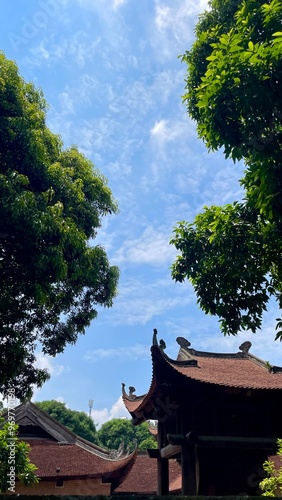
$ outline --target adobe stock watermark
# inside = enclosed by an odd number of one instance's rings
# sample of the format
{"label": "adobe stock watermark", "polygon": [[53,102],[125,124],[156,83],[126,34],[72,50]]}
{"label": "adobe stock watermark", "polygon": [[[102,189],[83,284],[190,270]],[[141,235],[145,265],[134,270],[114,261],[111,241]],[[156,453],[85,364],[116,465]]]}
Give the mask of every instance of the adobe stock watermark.
{"label": "adobe stock watermark", "polygon": [[22,26],[19,33],[9,32],[8,35],[8,39],[12,46],[16,52],[22,44],[26,44],[39,33],[42,29],[46,28],[50,20],[50,18],[54,18],[59,12],[59,7],[63,4],[64,0],[40,0],[38,3],[39,8],[30,18],[22,17]]}
{"label": "adobe stock watermark", "polygon": [[[266,476],[265,472],[262,467],[259,467],[258,469],[247,478],[247,483],[248,487],[252,489],[252,495],[257,496],[257,495],[261,496],[260,484],[261,482]],[[238,496],[246,496],[250,495],[250,493],[244,492],[240,492],[239,491]]]}
{"label": "adobe stock watermark", "polygon": [[8,460],[9,470],[7,474],[7,484],[9,485],[8,490],[10,492],[15,493],[16,477],[16,443],[15,420],[15,411],[16,403],[15,390],[14,388],[10,388],[7,395],[7,399],[8,413],[7,417],[8,429]]}
{"label": "adobe stock watermark", "polygon": [[157,397],[154,403],[154,409],[152,419],[154,420],[158,420],[158,422],[163,422],[167,420],[167,419],[175,414],[175,412],[179,407],[179,406],[175,401],[171,401],[170,397],[166,395],[166,397],[165,401],[164,401]]}

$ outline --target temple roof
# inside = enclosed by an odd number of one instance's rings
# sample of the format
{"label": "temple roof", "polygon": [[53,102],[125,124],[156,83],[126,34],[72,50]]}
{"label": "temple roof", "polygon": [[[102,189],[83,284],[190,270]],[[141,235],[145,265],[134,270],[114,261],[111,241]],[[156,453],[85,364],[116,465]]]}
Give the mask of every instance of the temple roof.
{"label": "temple roof", "polygon": [[64,478],[101,477],[105,480],[112,482],[113,487],[117,487],[128,472],[136,459],[137,449],[130,453],[127,449],[125,452],[121,446],[118,451],[104,449],[80,437],[68,429],[63,425],[33,404],[34,403],[29,402],[15,407],[15,421],[19,426],[19,438],[29,444],[31,448],[30,455],[31,462],[35,464],[38,469],[36,474],[41,478]]}
{"label": "temple roof", "polygon": [[[125,480],[120,485],[114,492],[116,494],[156,494],[157,490],[157,461],[151,458],[145,453],[138,453],[136,460]],[[181,467],[177,460],[169,460],[169,474],[170,482],[169,489],[170,493],[181,490]]]}
{"label": "temple roof", "polygon": [[133,458],[135,459],[135,454],[123,457],[117,460],[103,458],[95,453],[95,451],[90,451],[83,448],[78,444],[60,444],[50,440],[44,439],[26,439],[25,441],[30,444],[31,448],[29,455],[31,462],[35,464],[39,470],[35,471],[40,478],[57,478],[61,477],[65,478],[90,477],[111,477],[115,471],[120,471],[131,463]]}
{"label": "temple roof", "polygon": [[174,375],[178,376],[179,381],[186,382],[190,380],[200,384],[211,384],[215,386],[222,386],[228,388],[234,388],[250,390],[282,390],[282,367],[273,366],[250,353],[251,342],[244,342],[239,348],[238,353],[215,353],[198,351],[190,347],[190,342],[181,336],[176,339],[180,347],[178,355],[176,360],[171,359],[164,353],[165,345],[164,341],[157,342],[157,331],[154,329],[153,343],[151,350],[153,371],[151,385],[147,394],[141,396],[137,396],[131,391],[127,394],[123,383],[123,400],[126,407],[130,413],[136,416],[141,409],[145,407],[149,408],[150,402],[155,395],[158,384],[158,374],[160,370],[165,371],[170,377]]}

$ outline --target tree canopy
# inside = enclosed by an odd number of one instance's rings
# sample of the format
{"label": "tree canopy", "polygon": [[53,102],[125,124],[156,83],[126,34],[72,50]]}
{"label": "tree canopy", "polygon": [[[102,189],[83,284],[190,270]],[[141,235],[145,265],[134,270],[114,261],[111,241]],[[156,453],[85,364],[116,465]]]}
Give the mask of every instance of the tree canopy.
{"label": "tree canopy", "polygon": [[36,405],[42,410],[52,417],[65,426],[70,430],[81,437],[88,440],[92,442],[97,442],[97,437],[96,428],[92,418],[88,416],[85,412],[68,409],[64,403],[53,400],[46,400],[48,401],[37,402]]}
{"label": "tree canopy", "polygon": [[117,212],[117,206],[105,178],[75,146],[64,150],[60,137],[52,133],[46,125],[47,104],[40,89],[36,89],[32,83],[26,83],[20,75],[16,64],[0,53],[0,270],[0,355],[1,359],[0,392],[5,393],[9,386],[14,386],[18,398],[30,397],[32,383],[40,387],[48,377],[47,371],[35,367],[35,354],[36,344],[46,354],[53,356],[63,351],[67,344],[76,342],[78,334],[84,333],[85,329],[96,316],[98,306],[111,306],[116,292],[118,269],[109,264],[106,252],[100,245],[91,246],[89,241],[95,237],[103,216]]}
{"label": "tree canopy", "polygon": [[[281,164],[282,124],[282,2],[278,0],[211,0],[210,9],[201,15],[195,30],[196,39],[191,49],[181,57],[187,66],[186,91],[184,97],[188,112],[196,122],[198,134],[209,149],[214,151],[222,148],[226,158],[244,161],[246,169],[241,182],[245,190],[245,200],[221,207],[205,207],[192,223],[182,222],[176,227],[171,242],[181,252],[172,266],[172,276],[177,282],[188,278],[194,286],[200,306],[206,313],[219,316],[224,334],[237,334],[239,330],[249,329],[254,332],[261,326],[262,317],[270,297],[275,297],[281,309],[282,303],[282,172]],[[282,338],[282,321],[278,317],[276,338]]]}
{"label": "tree canopy", "polygon": [[133,447],[136,440],[139,449],[144,450],[148,448],[154,448],[158,446],[150,431],[146,422],[137,426],[133,426],[130,420],[119,418],[113,419],[103,424],[99,430],[97,430],[92,418],[88,416],[85,412],[68,409],[65,404],[54,400],[45,401],[35,403],[42,410],[79,436],[107,449],[118,449],[122,442],[125,447]]}
{"label": "tree canopy", "polygon": [[152,436],[148,428],[148,424],[145,422],[137,426],[133,426],[131,420],[117,418],[108,421],[102,425],[100,430],[97,432],[100,446],[110,449],[118,449],[121,444],[123,443],[125,447],[133,447],[135,441],[136,441],[139,449],[144,450],[148,448],[156,448],[157,444],[155,440]]}

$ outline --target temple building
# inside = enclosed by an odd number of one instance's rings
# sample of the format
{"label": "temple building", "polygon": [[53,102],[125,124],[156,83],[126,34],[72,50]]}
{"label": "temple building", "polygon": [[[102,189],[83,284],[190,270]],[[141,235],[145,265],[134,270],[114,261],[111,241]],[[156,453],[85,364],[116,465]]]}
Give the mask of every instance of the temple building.
{"label": "temple building", "polygon": [[151,348],[152,360],[152,380],[148,393],[142,396],[136,396],[134,387],[130,387],[127,395],[123,383],[123,400],[133,419],[135,425],[149,419],[158,421],[158,450],[148,450],[151,460],[157,461],[157,493],[164,495],[169,493],[171,482],[169,474],[169,464],[172,459],[181,465],[181,491],[183,495],[260,495],[259,484],[264,476],[262,464],[271,455],[275,455],[277,438],[282,437],[282,367],[273,366],[250,353],[251,342],[244,342],[239,348],[239,352],[232,354],[202,352],[191,348],[189,341],[178,336],[179,352],[176,360],[170,359],[164,352],[165,344],[162,340],[158,343],[155,329]]}
{"label": "temple building", "polygon": [[18,406],[15,410],[15,421],[19,426],[18,438],[30,444],[31,450],[29,454],[31,463],[35,464],[38,469],[36,473],[40,479],[38,484],[30,486],[25,486],[20,483],[16,483],[16,494],[35,495],[110,495],[121,483],[125,478],[136,460],[137,450],[132,453],[112,450],[106,450],[78,436],[30,402]]}

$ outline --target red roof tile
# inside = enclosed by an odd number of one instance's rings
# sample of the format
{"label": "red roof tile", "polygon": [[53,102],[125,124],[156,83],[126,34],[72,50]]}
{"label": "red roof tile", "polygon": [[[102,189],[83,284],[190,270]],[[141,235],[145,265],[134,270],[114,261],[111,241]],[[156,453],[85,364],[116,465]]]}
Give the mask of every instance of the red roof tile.
{"label": "red roof tile", "polygon": [[[138,454],[135,462],[126,478],[114,492],[116,494],[126,493],[127,494],[133,493],[144,494],[156,494],[157,488],[157,460],[149,457],[147,454]],[[170,483],[175,484],[177,478],[182,477],[180,476],[181,468],[176,460],[169,460],[169,473]],[[180,489],[181,487],[181,478],[180,480]]]}
{"label": "red roof tile", "polygon": [[176,492],[181,491],[182,487],[182,477],[181,472],[174,481],[170,483],[169,490],[171,493],[175,493]]}
{"label": "red roof tile", "polygon": [[174,370],[188,378],[201,382],[231,387],[250,389],[282,389],[282,372],[275,373],[271,373],[268,368],[261,363],[257,363],[252,356],[244,358],[235,355],[231,356],[200,356],[194,355],[191,359],[197,360],[197,366],[176,364],[172,359],[167,362]]}
{"label": "red roof tile", "polygon": [[140,421],[142,421],[142,411],[146,406],[149,410],[151,400],[158,385],[157,367],[178,373],[182,377],[202,383],[218,385],[233,388],[253,389],[260,390],[266,389],[271,390],[282,390],[282,368],[276,367],[272,367],[267,363],[248,353],[241,352],[234,354],[207,353],[181,346],[177,360],[170,359],[156,344],[151,347],[153,367],[153,373],[151,385],[147,394],[138,397],[132,394],[128,396],[123,388],[123,401],[128,411],[138,419],[140,413]]}
{"label": "red roof tile", "polygon": [[[98,456],[97,454],[83,448],[77,444],[60,444],[50,440],[43,439],[24,440],[31,445],[30,458],[31,462],[35,464],[38,469],[36,473],[40,478],[69,477],[79,477],[88,476],[95,477],[108,476],[128,465],[134,458],[133,453],[127,457],[117,460],[113,460]],[[59,474],[56,470],[60,469]]]}

